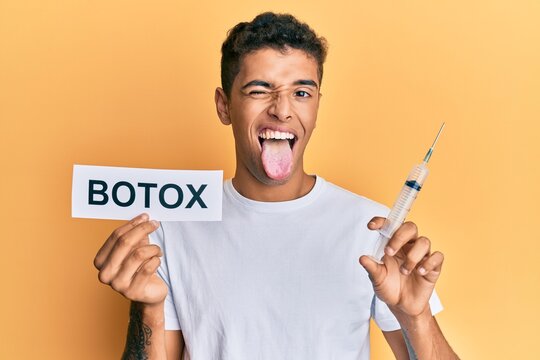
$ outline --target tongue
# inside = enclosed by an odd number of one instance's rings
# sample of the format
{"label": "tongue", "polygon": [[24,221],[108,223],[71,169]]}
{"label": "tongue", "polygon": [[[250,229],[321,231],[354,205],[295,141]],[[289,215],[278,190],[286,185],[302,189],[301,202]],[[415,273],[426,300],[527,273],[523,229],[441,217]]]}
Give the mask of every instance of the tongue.
{"label": "tongue", "polygon": [[265,172],[271,179],[278,180],[282,180],[288,177],[290,174],[292,166],[292,151],[290,146],[288,140],[272,140],[268,139],[262,142],[262,161]]}

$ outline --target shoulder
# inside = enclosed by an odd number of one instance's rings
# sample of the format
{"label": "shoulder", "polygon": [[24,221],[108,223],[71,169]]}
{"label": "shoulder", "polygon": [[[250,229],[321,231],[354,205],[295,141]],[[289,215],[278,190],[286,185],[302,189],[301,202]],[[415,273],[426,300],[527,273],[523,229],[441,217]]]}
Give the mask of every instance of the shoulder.
{"label": "shoulder", "polygon": [[364,196],[355,193],[342,187],[325,180],[319,177],[319,179],[324,182],[325,190],[325,197],[326,201],[331,201],[332,203],[344,208],[360,210],[380,216],[386,216],[389,210],[386,206]]}

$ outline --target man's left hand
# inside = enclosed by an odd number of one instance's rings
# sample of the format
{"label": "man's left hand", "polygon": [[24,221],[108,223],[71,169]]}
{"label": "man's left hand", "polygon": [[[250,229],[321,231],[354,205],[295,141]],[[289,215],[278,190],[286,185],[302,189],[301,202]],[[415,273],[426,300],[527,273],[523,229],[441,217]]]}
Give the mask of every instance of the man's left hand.
{"label": "man's left hand", "polygon": [[[379,264],[368,256],[361,256],[359,260],[368,273],[373,284],[376,295],[394,311],[398,311],[408,316],[417,316],[424,312],[429,305],[429,301],[436,282],[440,274],[444,258],[442,253],[438,252],[431,253],[431,243],[429,239],[418,235],[417,226],[411,222],[405,222],[396,231],[389,241],[385,250],[385,255],[382,260],[384,264]],[[375,217],[368,224],[369,229],[376,230],[381,228],[385,219],[381,217]]]}

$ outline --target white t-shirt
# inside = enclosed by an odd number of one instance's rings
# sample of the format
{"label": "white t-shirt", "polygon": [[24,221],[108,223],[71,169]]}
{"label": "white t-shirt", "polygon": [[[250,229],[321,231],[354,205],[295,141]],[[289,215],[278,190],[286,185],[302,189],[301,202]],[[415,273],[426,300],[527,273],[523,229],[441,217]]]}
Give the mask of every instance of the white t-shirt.
{"label": "white t-shirt", "polygon": [[[224,183],[223,218],[222,222],[162,222],[161,226],[151,237],[151,241],[161,246],[164,255],[158,272],[170,289],[165,302],[165,330],[182,330],[186,346],[184,359],[201,360],[317,360],[348,360],[369,359],[369,321],[371,316],[383,331],[400,329],[398,323],[386,305],[376,298],[367,273],[359,263],[358,258],[373,251],[378,233],[367,228],[367,224],[373,216],[384,216],[389,212],[386,207],[338,187],[317,176],[314,188],[304,197],[286,202],[259,202],[245,198],[236,191],[229,180]],[[435,293],[430,302],[433,314],[442,309]]]}

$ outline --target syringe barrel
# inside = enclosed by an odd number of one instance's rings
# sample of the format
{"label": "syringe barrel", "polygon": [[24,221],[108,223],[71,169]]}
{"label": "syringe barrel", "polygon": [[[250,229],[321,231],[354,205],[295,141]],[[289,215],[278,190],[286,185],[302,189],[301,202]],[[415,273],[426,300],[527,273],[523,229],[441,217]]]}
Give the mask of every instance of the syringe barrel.
{"label": "syringe barrel", "polygon": [[380,236],[377,242],[373,258],[380,262],[384,254],[384,250],[389,240],[397,229],[401,226],[409,212],[416,197],[428,175],[429,171],[425,163],[423,163],[413,167],[406,180],[398,197],[384,223],[381,229],[379,229]]}

